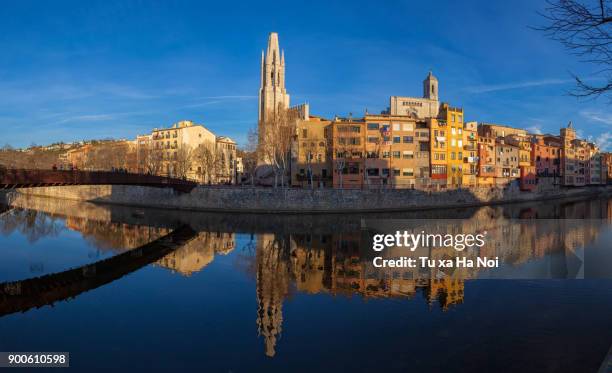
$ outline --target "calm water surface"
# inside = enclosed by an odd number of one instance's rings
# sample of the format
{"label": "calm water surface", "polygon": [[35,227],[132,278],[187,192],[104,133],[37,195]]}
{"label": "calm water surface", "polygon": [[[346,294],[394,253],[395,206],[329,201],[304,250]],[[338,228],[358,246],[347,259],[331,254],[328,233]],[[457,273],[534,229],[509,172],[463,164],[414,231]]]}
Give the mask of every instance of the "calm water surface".
{"label": "calm water surface", "polygon": [[[0,351],[70,351],[72,367],[82,371],[130,370],[251,372],[256,371],[401,371],[448,372],[453,371],[596,372],[612,345],[612,279],[501,280],[471,280],[439,281],[392,274],[379,278],[366,273],[372,250],[361,243],[360,218],[464,219],[465,224],[495,222],[500,235],[511,235],[523,240],[518,250],[500,253],[506,266],[521,268],[555,254],[558,244],[549,234],[514,225],[514,219],[612,219],[612,200],[606,198],[584,201],[557,201],[538,204],[361,216],[271,216],[183,213],[31,198],[17,202],[13,208],[0,208]],[[602,238],[607,222],[602,228],[564,232],[565,240],[581,246]]]}

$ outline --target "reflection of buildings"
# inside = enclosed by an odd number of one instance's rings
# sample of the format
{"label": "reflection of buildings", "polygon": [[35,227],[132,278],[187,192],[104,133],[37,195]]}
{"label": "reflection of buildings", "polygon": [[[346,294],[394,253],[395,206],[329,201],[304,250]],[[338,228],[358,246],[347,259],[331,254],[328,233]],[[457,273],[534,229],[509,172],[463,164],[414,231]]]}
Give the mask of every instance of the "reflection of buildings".
{"label": "reflection of buildings", "polygon": [[[372,263],[373,253],[370,247],[363,247],[361,242],[367,242],[359,231],[354,233],[273,235],[267,234],[258,236],[256,260],[257,301],[258,305],[257,322],[259,332],[264,338],[266,355],[272,357],[276,352],[276,345],[280,337],[283,319],[282,310],[283,302],[293,289],[311,294],[324,293],[343,296],[359,295],[365,299],[376,298],[401,298],[414,299],[419,292],[430,307],[437,304],[442,311],[463,303],[465,279],[476,278],[481,268],[455,268],[444,274],[437,268],[375,268]],[[466,233],[487,232],[486,245],[480,249],[467,249],[463,252],[466,257],[475,261],[479,257],[499,257],[499,262],[511,266],[516,266],[552,254],[561,254],[561,258],[594,241],[601,228],[600,224],[574,220],[552,219],[533,224],[533,220],[515,220],[504,217],[497,208],[486,207],[479,210],[472,218],[460,221],[428,221],[429,232]],[[453,247],[429,247],[427,254],[431,259],[449,259],[457,255]],[[389,248],[375,255],[390,258],[397,258],[406,254],[397,248]],[[564,275],[564,263],[551,263],[551,276]],[[572,214],[582,214],[578,210]]]}
{"label": "reflection of buildings", "polygon": [[[66,227],[79,232],[91,242],[98,249],[108,249],[116,251],[124,251],[139,247],[170,233],[170,228],[159,228],[110,222],[104,222],[74,217],[66,217]],[[235,247],[235,238],[233,233],[209,232],[200,232],[196,237],[183,246],[177,249],[157,262],[161,267],[170,269],[183,275],[188,276],[201,270],[213,260],[215,254],[228,255]]]}
{"label": "reflection of buildings", "polygon": [[158,228],[103,221],[90,220],[78,217],[66,217],[66,227],[79,232],[98,249],[109,249],[119,251],[129,250],[143,245],[169,233],[171,229],[163,228]]}
{"label": "reflection of buildings", "polygon": [[213,261],[215,254],[219,254],[226,255],[234,249],[235,245],[234,233],[200,232],[197,237],[175,251],[161,259],[158,263],[161,266],[177,272],[183,275],[188,276],[203,269],[207,265]]}

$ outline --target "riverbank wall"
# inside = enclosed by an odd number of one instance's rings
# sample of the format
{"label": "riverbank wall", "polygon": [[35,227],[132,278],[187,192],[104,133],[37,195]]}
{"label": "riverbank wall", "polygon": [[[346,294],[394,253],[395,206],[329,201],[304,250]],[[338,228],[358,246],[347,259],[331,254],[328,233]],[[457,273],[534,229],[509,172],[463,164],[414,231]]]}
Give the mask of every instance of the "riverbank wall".
{"label": "riverbank wall", "polygon": [[468,207],[520,202],[538,201],[552,199],[612,195],[612,186],[593,186],[581,188],[568,188],[557,186],[543,191],[529,192],[521,191],[517,188],[484,188],[462,189],[434,192],[404,189],[376,189],[364,190],[274,188],[220,187],[200,186],[187,193],[178,192],[171,189],[136,186],[108,185],[63,186],[26,188],[0,192],[0,200],[4,199],[6,204],[19,196],[30,195],[60,199],[108,204],[183,210],[255,213],[341,213],[364,212],[407,211],[430,209]]}

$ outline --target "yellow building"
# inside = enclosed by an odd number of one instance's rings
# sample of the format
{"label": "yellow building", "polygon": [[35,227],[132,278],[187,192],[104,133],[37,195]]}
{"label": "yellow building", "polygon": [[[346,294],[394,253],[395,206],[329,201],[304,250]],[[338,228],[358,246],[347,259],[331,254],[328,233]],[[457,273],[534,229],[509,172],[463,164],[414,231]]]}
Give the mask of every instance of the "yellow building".
{"label": "yellow building", "polygon": [[291,185],[305,187],[330,187],[332,184],[332,179],[333,167],[331,149],[331,138],[332,134],[331,121],[315,116],[309,116],[309,120],[298,120],[296,124],[296,139],[292,144],[291,167]]}
{"label": "yellow building", "polygon": [[461,187],[463,180],[463,109],[451,107],[445,103],[441,105],[440,114],[440,120],[446,121],[447,125],[446,135],[447,139],[446,143],[447,177],[447,186],[450,188],[456,188]]}
{"label": "yellow building", "polygon": [[462,185],[465,187],[474,187],[478,185],[477,179],[478,171],[478,145],[477,122],[465,122],[463,126],[463,176]]}

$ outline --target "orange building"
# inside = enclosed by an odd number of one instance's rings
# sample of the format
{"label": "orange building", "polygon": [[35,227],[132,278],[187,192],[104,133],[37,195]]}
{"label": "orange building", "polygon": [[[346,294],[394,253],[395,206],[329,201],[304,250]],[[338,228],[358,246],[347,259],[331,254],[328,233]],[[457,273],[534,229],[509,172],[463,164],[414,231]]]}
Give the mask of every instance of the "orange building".
{"label": "orange building", "polygon": [[428,120],[430,131],[430,175],[432,185],[438,188],[446,188],[447,180],[447,138],[448,124],[446,120],[438,119],[431,119]]}
{"label": "orange building", "polygon": [[533,137],[532,152],[532,163],[536,168],[536,173],[539,178],[551,177],[556,178],[560,176],[561,152],[561,139],[555,136],[549,135],[536,135]]}
{"label": "orange building", "polygon": [[601,156],[603,156],[603,165],[606,171],[606,175],[607,183],[610,184],[612,180],[612,153],[605,153]]}
{"label": "orange building", "polygon": [[536,167],[534,166],[520,166],[520,189],[524,191],[532,191],[537,188],[537,184]]}
{"label": "orange building", "polygon": [[377,115],[365,114],[366,127],[365,144],[364,150],[365,158],[365,172],[364,179],[367,187],[387,185],[397,188],[416,188],[421,189],[426,188],[429,184],[429,129],[426,122],[409,116],[382,114]]}
{"label": "orange building", "polygon": [[493,186],[497,183],[495,182],[496,172],[495,138],[479,135],[477,140],[478,146],[478,185],[483,186]]}
{"label": "orange building", "polygon": [[478,145],[477,122],[465,122],[463,128],[463,178],[462,185],[464,186],[473,187],[478,185],[477,179],[478,169]]}

